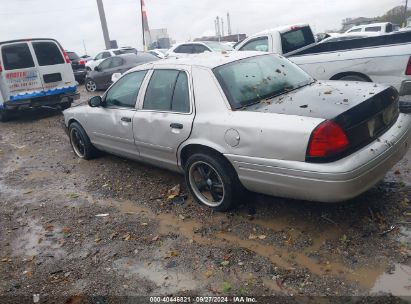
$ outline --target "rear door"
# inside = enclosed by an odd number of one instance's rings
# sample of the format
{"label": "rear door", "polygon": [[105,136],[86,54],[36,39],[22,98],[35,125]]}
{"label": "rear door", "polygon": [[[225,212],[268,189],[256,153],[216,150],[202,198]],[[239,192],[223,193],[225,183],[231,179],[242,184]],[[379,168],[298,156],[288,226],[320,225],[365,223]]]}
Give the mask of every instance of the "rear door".
{"label": "rear door", "polygon": [[35,40],[30,42],[35,55],[34,59],[37,64],[40,77],[44,90],[45,96],[72,92],[76,91],[76,85],[72,68],[68,57],[56,41],[50,40]]}
{"label": "rear door", "polygon": [[190,70],[178,68],[158,69],[153,71],[147,86],[144,97],[140,102],[139,108],[133,119],[133,130],[136,143],[140,152],[140,156],[144,161],[173,170],[177,169],[177,152],[178,148],[190,135],[195,114],[190,77]]}
{"label": "rear door", "polygon": [[14,43],[0,45],[1,51],[1,60],[0,61],[4,70],[0,75],[1,80],[0,83],[0,88],[5,101],[9,100],[13,101],[31,98],[34,97],[43,96],[43,86],[40,75],[34,61],[28,42],[16,42]]}

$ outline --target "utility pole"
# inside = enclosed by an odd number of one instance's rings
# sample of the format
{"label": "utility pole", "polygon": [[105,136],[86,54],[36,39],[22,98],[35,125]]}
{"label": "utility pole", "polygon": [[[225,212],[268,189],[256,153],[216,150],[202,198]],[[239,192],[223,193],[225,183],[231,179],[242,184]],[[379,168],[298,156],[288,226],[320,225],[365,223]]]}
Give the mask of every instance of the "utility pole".
{"label": "utility pole", "polygon": [[110,49],[111,47],[109,35],[105,13],[103,4],[102,0],[97,0],[97,4],[99,12],[102,29],[105,43],[106,49]]}
{"label": "utility pole", "polygon": [[407,16],[408,4],[408,0],[406,0],[405,5],[404,12],[403,25],[404,27],[408,24],[406,24],[407,20]]}

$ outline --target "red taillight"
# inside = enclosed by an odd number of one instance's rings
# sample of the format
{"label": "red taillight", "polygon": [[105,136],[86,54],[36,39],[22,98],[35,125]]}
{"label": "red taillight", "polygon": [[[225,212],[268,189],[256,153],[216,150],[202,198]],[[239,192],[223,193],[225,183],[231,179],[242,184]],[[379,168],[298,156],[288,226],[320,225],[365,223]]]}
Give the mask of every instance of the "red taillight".
{"label": "red taillight", "polygon": [[410,57],[407,65],[405,74],[407,75],[411,75],[411,57]]}
{"label": "red taillight", "polygon": [[307,151],[307,157],[329,157],[343,151],[348,148],[349,142],[347,137],[343,129],[339,125],[334,122],[330,121],[326,121],[322,123],[312,132],[310,140]]}
{"label": "red taillight", "polygon": [[63,55],[66,63],[71,63],[70,59],[66,52],[63,50]]}
{"label": "red taillight", "polygon": [[80,60],[79,60],[78,64],[81,65],[85,65],[86,63],[86,61],[82,59]]}
{"label": "red taillight", "polygon": [[2,65],[0,60],[0,72],[4,71],[3,70]]}

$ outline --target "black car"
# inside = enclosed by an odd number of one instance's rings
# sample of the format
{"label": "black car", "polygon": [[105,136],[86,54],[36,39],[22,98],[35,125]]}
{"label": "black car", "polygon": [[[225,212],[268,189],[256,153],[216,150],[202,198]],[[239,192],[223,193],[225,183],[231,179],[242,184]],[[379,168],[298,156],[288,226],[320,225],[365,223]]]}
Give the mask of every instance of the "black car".
{"label": "black car", "polygon": [[74,73],[75,79],[78,83],[82,84],[85,82],[86,74],[86,68],[85,63],[86,65],[86,60],[83,59],[78,56],[75,52],[67,51],[66,50],[67,55],[68,55],[71,62],[72,68]]}
{"label": "black car", "polygon": [[137,54],[127,54],[110,57],[106,59],[96,66],[93,71],[88,71],[87,73],[85,85],[87,91],[92,92],[99,90],[106,90],[112,83],[112,75],[115,73],[123,73],[134,67],[145,63],[155,61],[160,59],[149,53],[140,52]]}

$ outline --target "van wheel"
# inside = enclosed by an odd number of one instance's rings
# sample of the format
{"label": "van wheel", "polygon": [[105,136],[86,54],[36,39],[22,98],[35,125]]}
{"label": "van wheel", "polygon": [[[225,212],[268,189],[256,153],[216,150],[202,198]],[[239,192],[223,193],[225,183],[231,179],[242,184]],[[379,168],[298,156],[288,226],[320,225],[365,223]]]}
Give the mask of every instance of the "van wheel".
{"label": "van wheel", "polygon": [[196,153],[188,158],[185,168],[185,177],[188,188],[196,201],[205,205],[217,211],[226,211],[234,207],[243,193],[242,188],[237,175],[233,168],[229,165],[225,159],[218,155],[209,155],[201,153]]}
{"label": "van wheel", "polygon": [[97,90],[97,86],[94,80],[91,79],[87,79],[85,85],[87,91],[90,92],[95,92]]}
{"label": "van wheel", "polygon": [[76,155],[80,158],[88,160],[96,157],[98,151],[92,144],[88,136],[85,131],[79,123],[74,122],[69,125],[69,133],[70,143]]}
{"label": "van wheel", "polygon": [[3,109],[0,109],[0,122],[6,122],[10,120],[10,114],[7,110]]}

